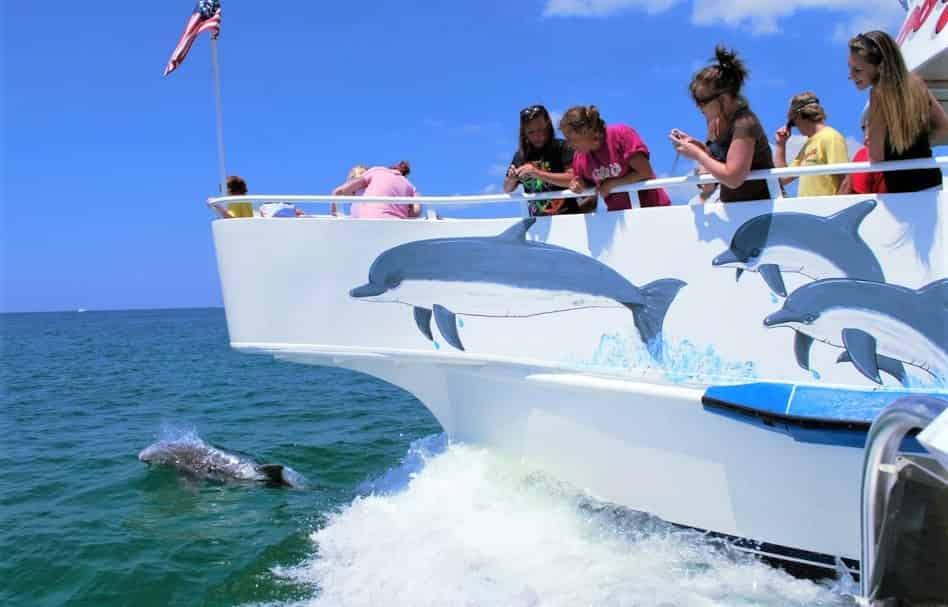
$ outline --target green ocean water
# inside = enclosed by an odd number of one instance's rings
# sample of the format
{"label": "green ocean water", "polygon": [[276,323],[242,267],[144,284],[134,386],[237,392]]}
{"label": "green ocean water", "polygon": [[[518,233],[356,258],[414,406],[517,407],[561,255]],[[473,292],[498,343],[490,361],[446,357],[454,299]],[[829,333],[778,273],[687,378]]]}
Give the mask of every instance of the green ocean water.
{"label": "green ocean water", "polygon": [[[223,310],[194,310],[2,315],[2,449],[0,453],[0,599],[1,605],[231,605],[249,602],[298,599],[312,595],[314,589],[270,575],[272,566],[296,564],[313,551],[308,535],[323,523],[325,514],[352,500],[360,484],[396,465],[413,439],[439,432],[438,426],[421,404],[402,391],[372,379],[344,371],[276,362],[267,357],[237,354],[229,349]],[[166,470],[150,469],[137,460],[137,453],[157,438],[163,429],[194,429],[208,442],[291,467],[307,478],[307,489],[298,491],[196,482]]]}
{"label": "green ocean water", "polygon": [[[230,351],[222,309],[1,315],[2,359],[0,366],[0,606],[234,605],[278,606],[449,605],[697,607],[852,606],[846,583],[801,581],[695,533],[673,528],[650,516],[602,503],[508,455],[448,441],[430,414],[411,395],[368,377],[346,371],[291,364]],[[201,481],[138,462],[137,452],[160,438],[196,433],[207,442],[262,462],[288,465],[307,479],[304,489],[287,489]]]}

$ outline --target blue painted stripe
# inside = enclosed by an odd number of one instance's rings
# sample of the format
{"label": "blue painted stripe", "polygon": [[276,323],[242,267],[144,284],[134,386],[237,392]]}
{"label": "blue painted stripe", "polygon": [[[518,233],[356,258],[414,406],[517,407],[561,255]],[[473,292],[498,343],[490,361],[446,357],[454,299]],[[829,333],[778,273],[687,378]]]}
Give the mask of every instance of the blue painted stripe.
{"label": "blue painted stripe", "polygon": [[[900,397],[919,392],[851,389],[772,382],[761,382],[750,384],[708,387],[702,398],[703,407],[711,412],[789,436],[800,442],[858,447],[864,446],[866,432],[874,419],[882,409]],[[923,450],[913,437],[903,443],[903,450],[917,452]]]}

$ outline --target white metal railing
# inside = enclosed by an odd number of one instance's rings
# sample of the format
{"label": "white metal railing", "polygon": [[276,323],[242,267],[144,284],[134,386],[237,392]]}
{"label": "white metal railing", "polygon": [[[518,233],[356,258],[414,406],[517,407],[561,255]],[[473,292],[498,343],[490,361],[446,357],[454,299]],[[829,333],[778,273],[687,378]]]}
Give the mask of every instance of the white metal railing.
{"label": "white metal railing", "polygon": [[[580,193],[564,190],[532,194],[509,194],[505,193],[482,195],[398,197],[311,195],[249,195],[208,198],[208,205],[241,202],[262,203],[275,202],[300,203],[387,203],[414,203],[438,206],[511,203],[564,198],[578,198],[598,195],[595,189],[588,189]],[[761,180],[767,181],[772,199],[783,198],[778,180],[783,178],[822,175],[836,175],[871,172],[885,172],[899,170],[936,168],[944,170],[948,167],[948,155],[930,158],[880,162],[875,163],[863,162],[826,165],[793,167],[759,170],[750,172],[744,181]],[[615,188],[614,193],[693,185],[714,184],[720,182],[714,176],[706,174],[653,179]]]}

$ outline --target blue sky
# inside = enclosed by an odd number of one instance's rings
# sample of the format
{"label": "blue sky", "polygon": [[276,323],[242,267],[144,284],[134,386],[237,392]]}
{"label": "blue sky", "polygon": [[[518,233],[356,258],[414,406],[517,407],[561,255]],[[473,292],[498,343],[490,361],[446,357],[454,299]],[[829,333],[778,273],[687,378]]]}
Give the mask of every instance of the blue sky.
{"label": "blue sky", "polygon": [[[224,22],[220,41],[228,172],[246,176],[253,193],[325,193],[340,182],[352,164],[389,164],[405,158],[413,162],[412,180],[423,195],[494,192],[516,145],[518,109],[539,101],[558,113],[576,104],[598,104],[607,122],[631,124],[646,139],[657,173],[669,173],[674,157],[665,135],[673,126],[700,135],[704,123],[686,94],[690,75],[706,61],[718,41],[737,48],[752,69],[747,95],[770,132],[780,126],[789,96],[806,89],[817,91],[838,130],[855,137],[865,97],[846,80],[846,37],[862,29],[896,29],[903,15],[896,0],[827,0],[814,9],[812,0],[568,0],[443,2],[281,3],[223,0]],[[2,231],[0,311],[148,308],[221,305],[206,198],[216,192],[217,166],[209,42],[202,36],[179,71],[162,80],[163,67],[195,2],[184,0],[124,4],[54,0],[2,3]]]}

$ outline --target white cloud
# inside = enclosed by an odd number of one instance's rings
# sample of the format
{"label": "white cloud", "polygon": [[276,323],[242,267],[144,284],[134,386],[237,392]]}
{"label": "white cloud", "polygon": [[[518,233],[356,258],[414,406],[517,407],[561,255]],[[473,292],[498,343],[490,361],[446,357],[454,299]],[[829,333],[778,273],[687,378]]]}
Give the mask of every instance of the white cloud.
{"label": "white cloud", "polygon": [[[781,22],[802,10],[820,10],[841,13],[841,21],[829,24],[834,40],[844,42],[858,32],[874,29],[891,29],[897,27],[905,17],[904,10],[893,0],[692,0],[691,5],[691,22],[696,25],[711,26],[723,23],[732,27],[748,25],[753,33],[762,35],[779,33]],[[637,9],[653,14],[665,11],[684,0],[547,0],[543,12],[544,16],[601,17]]]}
{"label": "white cloud", "polygon": [[480,194],[491,194],[499,192],[499,187],[496,183],[491,183],[482,188]]}
{"label": "white cloud", "polygon": [[643,9],[650,14],[654,14],[665,11],[677,3],[677,0],[548,0],[543,11],[544,16],[601,17],[632,9]]}

